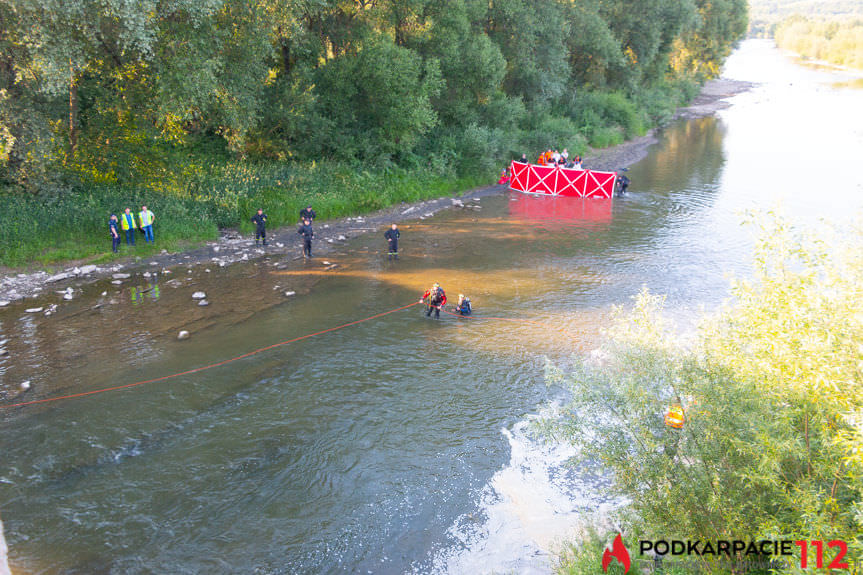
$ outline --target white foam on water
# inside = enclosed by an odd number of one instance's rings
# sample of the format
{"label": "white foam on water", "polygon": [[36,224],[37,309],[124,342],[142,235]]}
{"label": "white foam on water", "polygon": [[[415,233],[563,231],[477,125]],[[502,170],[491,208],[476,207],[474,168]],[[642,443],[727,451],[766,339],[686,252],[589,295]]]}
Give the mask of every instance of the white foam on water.
{"label": "white foam on water", "polygon": [[7,559],[8,551],[3,532],[3,528],[2,521],[0,521],[0,575],[11,575]]}
{"label": "white foam on water", "polygon": [[567,462],[578,453],[569,443],[546,441],[530,432],[530,423],[534,416],[518,423],[511,429],[500,430],[509,441],[511,452],[509,464],[494,475],[480,496],[479,513],[463,516],[451,527],[449,535],[456,543],[438,554],[433,561],[433,573],[466,574],[516,573],[527,575],[551,573],[557,554],[564,542],[577,540],[587,527],[616,508],[620,504],[606,496],[608,480],[568,466]]}

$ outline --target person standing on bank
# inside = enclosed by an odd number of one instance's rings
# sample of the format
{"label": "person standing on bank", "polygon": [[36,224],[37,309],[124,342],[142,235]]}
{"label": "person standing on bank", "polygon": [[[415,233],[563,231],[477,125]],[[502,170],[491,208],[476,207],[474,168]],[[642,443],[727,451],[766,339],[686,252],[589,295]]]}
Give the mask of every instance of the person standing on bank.
{"label": "person standing on bank", "polygon": [[312,205],[310,203],[306,208],[302,209],[299,214],[300,216],[300,221],[309,220],[309,222],[313,222],[316,217],[316,212],[312,209]]}
{"label": "person standing on bank", "polygon": [[311,244],[314,234],[311,222],[309,219],[304,219],[303,223],[298,227],[297,233],[303,237],[303,254],[304,258],[312,259]]}
{"label": "person standing on bank", "polygon": [[257,247],[262,240],[264,246],[267,246],[266,233],[266,227],[267,217],[263,212],[262,208],[258,208],[256,215],[251,218],[252,223],[256,224],[255,239],[255,244]]}
{"label": "person standing on bank", "polygon": [[153,212],[149,210],[146,205],[142,205],[139,215],[139,221],[141,230],[145,233],[145,241],[148,243],[154,242],[154,238],[152,226],[155,218]]}
{"label": "person standing on bank", "polygon": [[135,245],[135,231],[137,227],[134,216],[131,212],[130,208],[126,208],[121,218],[121,227],[125,234],[126,245]]}
{"label": "person standing on bank", "polygon": [[111,214],[109,220],[109,231],[112,241],[112,253],[118,253],[119,249],[120,241],[119,225],[119,221],[116,214]]}
{"label": "person standing on bank", "polygon": [[384,235],[388,243],[388,259],[398,259],[398,243],[400,236],[400,232],[396,223],[393,223],[390,229],[386,231]]}

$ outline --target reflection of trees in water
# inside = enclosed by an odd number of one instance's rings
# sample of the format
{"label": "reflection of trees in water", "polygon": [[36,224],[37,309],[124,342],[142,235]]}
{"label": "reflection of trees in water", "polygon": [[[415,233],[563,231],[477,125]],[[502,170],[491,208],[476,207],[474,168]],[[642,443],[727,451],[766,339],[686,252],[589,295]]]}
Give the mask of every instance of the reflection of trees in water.
{"label": "reflection of trees in water", "polygon": [[677,124],[666,130],[662,136],[662,144],[642,163],[645,169],[655,172],[651,175],[662,175],[658,179],[664,189],[674,191],[696,188],[702,191],[712,191],[716,188],[710,184],[716,182],[725,160],[722,144],[725,131],[721,122],[715,117],[705,117]]}
{"label": "reflection of trees in water", "polygon": [[130,301],[132,305],[138,305],[142,304],[147,300],[157,301],[160,296],[160,286],[156,283],[149,283],[145,286],[135,286],[130,289]]}
{"label": "reflection of trees in water", "polygon": [[652,148],[648,156],[632,168],[630,192],[620,203],[619,209],[615,210],[611,241],[619,247],[629,245],[644,245],[656,236],[664,234],[682,219],[693,221],[702,212],[712,207],[720,190],[718,183],[725,161],[723,142],[725,131],[724,125],[716,117],[706,117],[673,124],[660,135],[660,142]]}

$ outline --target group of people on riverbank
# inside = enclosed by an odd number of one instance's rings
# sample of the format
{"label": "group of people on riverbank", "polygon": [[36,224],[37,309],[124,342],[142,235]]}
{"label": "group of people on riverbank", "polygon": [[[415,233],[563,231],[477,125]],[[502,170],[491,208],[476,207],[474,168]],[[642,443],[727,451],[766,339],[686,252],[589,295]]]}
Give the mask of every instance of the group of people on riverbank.
{"label": "group of people on riverbank", "polygon": [[[312,240],[314,237],[314,232],[312,224],[317,215],[311,204],[299,211],[300,219],[298,225],[297,232],[303,239],[303,254],[304,258],[308,259],[312,258]],[[256,214],[251,218],[251,222],[255,225],[255,246],[267,246],[266,229],[266,225],[268,219],[262,208],[259,208]]]}
{"label": "group of people on riverbank", "polygon": [[[546,152],[541,153],[538,158],[535,164],[545,166],[556,166],[579,170],[583,169],[583,161],[580,155],[574,155],[571,160],[568,150],[565,147],[561,153],[556,149],[549,148]],[[529,163],[527,156],[524,153],[519,161],[523,163]]]}
{"label": "group of people on riverbank", "polygon": [[119,218],[115,213],[111,214],[109,220],[109,232],[112,242],[112,251],[117,254],[121,241],[121,236],[120,231],[124,232],[126,244],[130,246],[135,246],[135,233],[139,230],[145,234],[145,243],[154,243],[153,225],[155,218],[153,212],[148,209],[146,205],[142,205],[136,220],[136,215],[132,213],[130,208],[126,208]]}

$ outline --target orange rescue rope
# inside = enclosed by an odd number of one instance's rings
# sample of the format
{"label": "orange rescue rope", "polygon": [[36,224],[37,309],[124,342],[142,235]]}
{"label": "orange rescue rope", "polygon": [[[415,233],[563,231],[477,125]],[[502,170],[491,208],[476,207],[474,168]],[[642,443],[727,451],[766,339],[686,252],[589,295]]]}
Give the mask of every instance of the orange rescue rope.
{"label": "orange rescue rope", "polygon": [[[323,330],[266,346],[223,361],[152,379],[139,381],[127,384],[72,394],[4,405],[0,405],[0,409],[14,408],[78,398],[113,391],[121,390],[148,384],[162,382],[167,380],[208,370],[259,354],[266,351],[310,338],[342,329],[388,315],[420,304],[420,302],[415,302],[397,308]],[[443,309],[444,312],[460,319],[476,319],[506,321],[530,324],[559,331],[574,340],[579,339],[576,335],[560,327],[537,321],[518,318],[510,318],[490,316],[465,316]]]}
{"label": "orange rescue rope", "polygon": [[403,310],[418,304],[418,301],[407,305],[344,324],[263,347],[235,357],[216,363],[152,379],[139,381],[127,384],[84,392],[5,405],[0,405],[0,409],[22,407],[37,404],[77,398],[118,390],[126,389],[146,384],[161,382],[171,379],[208,370],[259,354],[266,351],[313,337],[335,331]]}

